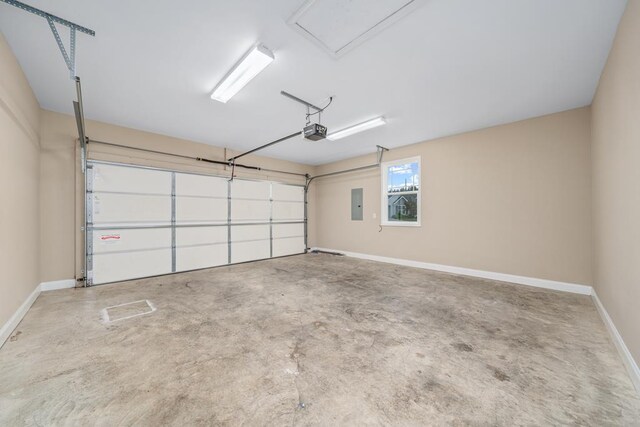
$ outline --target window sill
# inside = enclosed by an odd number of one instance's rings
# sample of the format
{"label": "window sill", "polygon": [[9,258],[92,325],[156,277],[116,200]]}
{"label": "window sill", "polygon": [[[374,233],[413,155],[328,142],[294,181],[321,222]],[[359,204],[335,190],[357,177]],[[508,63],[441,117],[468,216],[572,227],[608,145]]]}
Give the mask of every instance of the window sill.
{"label": "window sill", "polygon": [[420,222],[392,222],[384,221],[379,225],[383,226],[396,227],[421,227],[421,226]]}

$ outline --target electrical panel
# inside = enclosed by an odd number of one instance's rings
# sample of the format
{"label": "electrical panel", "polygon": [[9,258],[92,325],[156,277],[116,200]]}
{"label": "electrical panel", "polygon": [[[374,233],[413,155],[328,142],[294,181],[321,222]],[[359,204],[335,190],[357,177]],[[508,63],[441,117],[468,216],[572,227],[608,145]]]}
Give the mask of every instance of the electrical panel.
{"label": "electrical panel", "polygon": [[351,190],[351,220],[362,221],[363,219],[363,188],[355,188]]}

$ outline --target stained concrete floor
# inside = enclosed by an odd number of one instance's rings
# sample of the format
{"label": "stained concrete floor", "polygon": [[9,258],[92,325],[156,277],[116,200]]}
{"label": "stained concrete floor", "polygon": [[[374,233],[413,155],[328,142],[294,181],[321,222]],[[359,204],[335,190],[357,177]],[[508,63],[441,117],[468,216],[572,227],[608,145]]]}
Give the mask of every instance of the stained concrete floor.
{"label": "stained concrete floor", "polygon": [[[589,297],[328,255],[312,254],[97,287],[48,292],[41,295],[0,353],[0,425],[301,425],[390,425],[640,425],[640,401]],[[141,300],[143,302],[108,310],[110,320],[152,310],[149,314],[105,323],[104,308]]]}

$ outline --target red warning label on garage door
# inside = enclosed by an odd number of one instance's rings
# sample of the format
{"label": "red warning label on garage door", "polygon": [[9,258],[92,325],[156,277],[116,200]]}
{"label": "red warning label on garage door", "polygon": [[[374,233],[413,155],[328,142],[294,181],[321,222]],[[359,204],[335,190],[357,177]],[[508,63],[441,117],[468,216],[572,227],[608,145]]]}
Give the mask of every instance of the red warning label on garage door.
{"label": "red warning label on garage door", "polygon": [[101,242],[106,244],[110,243],[114,243],[119,242],[121,238],[120,234],[101,234],[100,237]]}

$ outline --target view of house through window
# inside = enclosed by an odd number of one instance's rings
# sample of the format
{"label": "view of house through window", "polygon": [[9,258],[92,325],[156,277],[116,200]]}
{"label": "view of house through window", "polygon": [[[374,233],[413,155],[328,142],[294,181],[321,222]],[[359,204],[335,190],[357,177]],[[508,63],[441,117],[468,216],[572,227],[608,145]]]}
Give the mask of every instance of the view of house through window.
{"label": "view of house through window", "polygon": [[412,158],[383,164],[382,168],[383,184],[383,205],[386,203],[386,208],[383,206],[383,224],[390,225],[419,225],[420,221],[420,199],[419,195],[420,187],[420,158]]}

